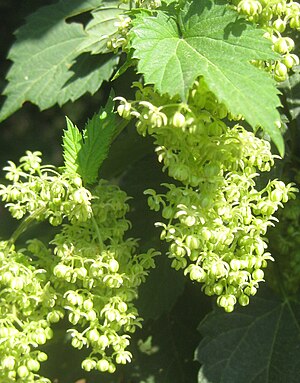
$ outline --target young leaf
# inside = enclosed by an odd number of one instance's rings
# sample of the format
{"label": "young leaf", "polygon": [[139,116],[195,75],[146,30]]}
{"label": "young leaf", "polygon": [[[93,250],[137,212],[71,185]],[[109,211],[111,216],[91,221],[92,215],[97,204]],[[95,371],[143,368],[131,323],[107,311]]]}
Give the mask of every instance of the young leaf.
{"label": "young leaf", "polygon": [[81,148],[83,143],[81,134],[79,130],[76,125],[74,125],[68,117],[66,117],[67,125],[67,130],[64,131],[63,140],[63,152],[64,164],[68,172],[73,173],[78,173],[78,166],[79,168],[78,159],[78,154]]}
{"label": "young leaf", "polygon": [[199,328],[204,337],[196,351],[196,359],[203,364],[198,377],[198,383],[206,383],[210,382],[219,383],[280,383],[285,382],[298,383],[300,374],[300,347],[300,306],[298,302],[292,303],[287,300],[279,300],[270,292],[263,297],[254,297],[249,306],[238,309],[229,314],[217,309],[204,319]]}
{"label": "young leaf", "polygon": [[146,83],[154,84],[156,89],[161,93],[167,93],[171,96],[178,94],[183,100],[187,99],[188,92],[196,78],[200,75],[204,77],[208,86],[233,114],[242,114],[252,127],[261,126],[269,135],[277,146],[282,155],[284,150],[283,140],[275,122],[279,120],[279,114],[277,108],[280,104],[275,83],[268,74],[252,65],[249,61],[257,59],[265,60],[279,58],[271,49],[271,43],[263,37],[263,31],[252,26],[227,7],[226,2],[207,0],[187,2],[185,9],[176,14],[167,14],[158,10],[156,16],[151,16],[141,13],[134,20],[131,35],[132,46],[135,50],[133,57],[139,59],[138,66],[138,71],[144,75]]}
{"label": "young leaf", "polygon": [[16,33],[17,40],[9,52],[8,58],[14,62],[7,75],[8,84],[3,93],[7,96],[0,112],[0,121],[6,118],[22,106],[25,101],[29,101],[39,106],[41,110],[51,107],[57,102],[61,105],[70,100],[75,100],[87,91],[93,93],[100,87],[102,82],[109,79],[116,63],[115,59],[102,62],[96,70],[82,76],[82,68],[80,64],[78,72],[74,73],[70,69],[81,52],[77,49],[86,38],[86,35],[81,24],[77,23],[67,23],[65,19],[101,5],[102,0],[63,0],[56,4],[43,7],[28,17],[26,25],[22,26]]}
{"label": "young leaf", "polygon": [[101,108],[100,112],[94,115],[92,119],[87,122],[83,135],[83,144],[79,151],[78,156],[79,173],[82,177],[85,183],[92,183],[96,181],[99,169],[102,163],[107,156],[111,144],[116,135],[128,124],[128,121],[118,120],[116,115],[113,110],[114,108],[113,95],[111,94],[105,107]]}
{"label": "young leaf", "polygon": [[65,167],[70,172],[79,174],[85,183],[92,183],[96,181],[99,169],[107,155],[111,144],[115,137],[129,122],[125,120],[118,119],[114,111],[113,93],[111,93],[105,107],[100,109],[99,113],[96,113],[87,123],[83,133],[67,118],[67,130],[65,130],[63,138],[63,154]]}

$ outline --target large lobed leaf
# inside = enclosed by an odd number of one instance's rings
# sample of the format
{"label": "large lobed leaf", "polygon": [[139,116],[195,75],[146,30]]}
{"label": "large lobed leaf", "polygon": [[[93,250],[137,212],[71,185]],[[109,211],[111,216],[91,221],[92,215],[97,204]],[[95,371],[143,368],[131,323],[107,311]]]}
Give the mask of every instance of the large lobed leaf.
{"label": "large lobed leaf", "polygon": [[79,47],[87,37],[81,24],[73,22],[67,24],[66,19],[95,8],[102,4],[102,0],[63,0],[56,4],[43,7],[28,17],[27,23],[16,32],[16,41],[9,53],[8,58],[14,62],[7,75],[8,84],[3,93],[7,97],[0,111],[0,121],[6,118],[22,106],[24,102],[29,101],[39,106],[41,110],[48,108],[57,103],[61,105],[70,100],[74,101],[86,92],[94,93],[101,85],[103,81],[110,78],[117,62],[117,58],[110,56],[91,58],[87,55],[79,56],[82,52]]}
{"label": "large lobed leaf", "polygon": [[167,93],[171,96],[179,95],[183,101],[187,100],[188,92],[196,78],[202,74],[210,89],[216,94],[219,101],[224,103],[233,114],[242,114],[253,128],[260,126],[268,133],[282,154],[284,150],[283,141],[279,130],[274,124],[280,118],[277,108],[280,104],[275,83],[268,74],[252,65],[250,61],[256,59],[275,59],[279,57],[272,51],[270,42],[263,37],[263,31],[252,26],[227,7],[226,2],[207,0],[194,0],[188,2],[184,10],[180,10],[178,14],[168,14],[158,10],[156,16],[150,16],[145,13],[138,14],[134,21],[131,37],[134,53],[133,57],[139,59],[138,70],[144,75],[146,83],[154,84],[156,89],[161,93]]}
{"label": "large lobed leaf", "polygon": [[250,306],[238,309],[234,312],[229,314],[217,309],[206,317],[200,325],[199,329],[204,337],[196,351],[196,359],[203,364],[198,377],[198,383],[281,383],[285,382],[292,383],[298,383],[300,374],[300,303],[292,303],[287,300],[280,300],[269,292],[263,297],[254,297]]}

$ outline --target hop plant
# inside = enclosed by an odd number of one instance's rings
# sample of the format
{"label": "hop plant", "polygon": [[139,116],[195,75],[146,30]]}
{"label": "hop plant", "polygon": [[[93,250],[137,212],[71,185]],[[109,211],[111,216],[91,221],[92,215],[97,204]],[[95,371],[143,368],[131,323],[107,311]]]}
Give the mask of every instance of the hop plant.
{"label": "hop plant", "polygon": [[[138,286],[144,281],[149,269],[154,267],[153,257],[157,254],[152,248],[145,254],[137,254],[137,241],[131,238],[125,239],[125,233],[130,227],[130,223],[125,216],[129,209],[127,195],[116,186],[102,180],[91,190],[87,189],[78,175],[55,167],[42,165],[41,152],[28,152],[21,158],[18,166],[11,162],[6,168],[6,177],[11,183],[7,185],[1,185],[1,196],[14,218],[25,218],[9,240],[0,242],[1,273],[0,277],[1,293],[0,326],[1,339],[0,350],[0,373],[2,378],[8,381],[48,383],[49,379],[39,376],[40,363],[47,359],[47,355],[37,349],[53,337],[52,326],[64,317],[68,319],[69,327],[67,331],[71,339],[71,345],[76,349],[89,348],[90,354],[82,363],[82,368],[87,371],[94,369],[114,373],[117,364],[125,364],[131,361],[132,355],[128,349],[131,333],[141,326],[141,320],[133,302],[137,295]],[[46,221],[60,228],[48,247],[38,239],[29,239],[25,248],[17,250],[14,242],[33,220]]]}
{"label": "hop plant", "polygon": [[274,215],[279,207],[295,196],[296,189],[292,183],[287,185],[277,179],[271,180],[263,187],[259,188],[256,180],[260,172],[271,171],[276,156],[272,155],[269,142],[256,136],[238,124],[230,128],[223,119],[241,120],[242,116],[232,116],[207,87],[204,81],[201,77],[191,91],[187,104],[183,104],[177,99],[158,95],[151,86],[142,87],[139,83],[135,101],[130,102],[121,98],[117,98],[120,102],[119,113],[127,118],[133,117],[137,118],[137,130],[141,135],[153,135],[159,162],[163,162],[163,168],[177,183],[164,185],[169,190],[164,194],[158,194],[152,189],[146,190],[149,207],[156,211],[161,210],[164,221],[155,224],[162,228],[161,239],[169,243],[168,257],[172,260],[171,266],[177,270],[182,269],[191,280],[202,283],[205,294],[217,296],[217,303],[228,312],[232,312],[237,301],[242,306],[249,304],[249,297],[255,295],[260,282],[264,281],[264,270],[269,260],[273,261],[271,254],[267,250],[267,241],[265,237],[268,227],[273,225],[277,220]]}

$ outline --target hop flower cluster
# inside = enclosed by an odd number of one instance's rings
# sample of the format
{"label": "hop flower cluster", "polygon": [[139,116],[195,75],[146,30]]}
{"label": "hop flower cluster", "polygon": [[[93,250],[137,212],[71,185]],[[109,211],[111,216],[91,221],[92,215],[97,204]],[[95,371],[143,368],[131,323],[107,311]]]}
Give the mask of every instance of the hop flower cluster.
{"label": "hop flower cluster", "polygon": [[[37,349],[44,344],[54,335],[51,327],[65,317],[69,323],[68,335],[74,348],[88,348],[91,354],[82,363],[82,368],[88,371],[94,369],[114,373],[117,364],[124,364],[130,361],[132,356],[128,349],[131,333],[141,326],[141,320],[133,302],[137,295],[138,286],[144,281],[149,269],[155,266],[153,258],[156,254],[151,248],[146,254],[137,254],[137,241],[131,238],[125,239],[125,233],[130,227],[130,223],[125,216],[129,209],[127,195],[116,186],[102,180],[91,191],[84,188],[78,176],[60,172],[53,167],[42,166],[39,152],[28,152],[21,159],[18,167],[11,162],[7,168],[7,178],[13,182],[9,186],[1,186],[1,195],[13,215],[20,208],[23,214],[28,214],[9,241],[1,241],[0,246],[1,272],[0,277],[1,296],[0,325],[1,340],[0,347],[0,375],[8,381],[48,383],[49,380],[38,375],[40,363],[47,359],[47,355]],[[53,224],[53,217],[60,220],[55,225],[63,223],[48,247],[37,239],[28,240],[26,249],[16,250],[14,242],[33,219],[46,220]]]}
{"label": "hop flower cluster", "polygon": [[128,333],[134,332],[136,327],[140,327],[141,320],[132,302],[137,296],[137,288],[145,279],[148,269],[154,266],[153,256],[157,253],[151,250],[144,254],[136,255],[137,241],[131,238],[125,240],[124,235],[130,226],[130,222],[125,219],[125,215],[128,210],[127,195],[114,185],[110,185],[102,180],[93,191],[94,200],[92,204],[93,214],[91,219],[77,225],[67,224],[51,243],[55,245],[54,252],[59,261],[53,270],[53,286],[60,289],[62,298],[58,304],[68,312],[68,318],[70,323],[84,330],[73,328],[69,330],[72,340],[72,345],[76,348],[90,347],[92,351],[90,356],[82,362],[82,366],[86,371],[95,370],[115,372],[115,364],[125,364],[131,360],[131,353],[126,350],[130,339]]}
{"label": "hop flower cluster", "polygon": [[274,63],[263,62],[263,61],[254,62],[254,64],[267,70],[273,73],[276,81],[281,82],[287,79],[289,70],[298,65],[299,65],[299,58],[296,54],[292,53],[295,47],[294,41],[289,35],[289,30],[300,30],[300,6],[299,2],[282,0],[234,0],[235,9],[240,13],[246,16],[248,20],[258,25],[262,28],[266,30],[265,37],[272,41],[274,51],[280,54],[282,58]]}
{"label": "hop flower cluster", "polygon": [[31,214],[35,214],[34,219],[38,221],[48,220],[50,224],[55,226],[60,225],[66,216],[70,222],[84,221],[91,217],[91,202],[92,196],[90,192],[82,186],[82,182],[81,178],[74,174],[65,173],[61,174],[51,165],[42,166],[41,161],[41,153],[26,151],[26,155],[20,158],[20,162],[18,166],[10,160],[9,165],[4,168],[6,172],[6,179],[13,182],[6,186],[0,184],[0,195],[13,217],[17,219],[22,219],[27,213]]}
{"label": "hop flower cluster", "polygon": [[273,260],[267,249],[266,233],[269,226],[273,226],[276,219],[273,214],[289,199],[294,197],[297,190],[293,184],[286,185],[281,181],[274,179],[259,189],[256,180],[259,172],[269,171],[274,164],[274,157],[271,153],[269,142],[259,138],[238,124],[231,128],[226,125],[222,119],[240,119],[242,116],[231,116],[223,104],[218,103],[213,93],[209,91],[202,77],[191,90],[187,105],[175,99],[169,100],[164,96],[159,96],[150,86],[143,88],[140,84],[135,101],[130,103],[120,97],[119,113],[127,118],[137,117],[137,131],[143,135],[149,134],[154,137],[159,161],[163,163],[163,169],[180,184],[164,184],[169,190],[164,194],[158,194],[153,190],[145,190],[150,208],[157,211],[162,209],[162,215],[165,221],[156,223],[162,228],[161,238],[169,243],[169,256],[172,260],[172,268],[184,270],[191,280],[203,283],[204,292],[208,295],[218,295],[217,303],[229,313],[237,302],[243,306],[249,304],[249,297],[256,294],[259,282],[264,281],[264,270],[268,260]]}
{"label": "hop flower cluster", "polygon": [[26,255],[24,250],[17,251],[14,246],[5,241],[0,241],[0,260],[1,264],[0,283],[1,296],[0,319],[0,335],[1,339],[0,348],[0,374],[2,378],[6,378],[8,382],[16,381],[21,382],[21,381],[41,383],[50,383],[50,380],[40,377],[37,373],[40,368],[40,363],[47,360],[47,355],[43,352],[37,350],[37,347],[46,343],[53,335],[49,318],[56,296],[53,289],[48,281],[49,275],[49,271],[44,269],[35,267],[31,259]]}

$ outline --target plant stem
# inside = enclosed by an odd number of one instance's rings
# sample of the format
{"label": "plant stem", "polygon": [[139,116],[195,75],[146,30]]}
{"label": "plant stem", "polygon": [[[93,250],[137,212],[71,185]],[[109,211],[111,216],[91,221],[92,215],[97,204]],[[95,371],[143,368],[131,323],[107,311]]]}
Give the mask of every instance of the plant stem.
{"label": "plant stem", "polygon": [[9,246],[13,245],[18,238],[23,232],[27,230],[27,229],[33,222],[42,212],[46,210],[46,208],[45,207],[41,207],[24,219],[18,227],[13,233],[10,238],[8,242]]}

